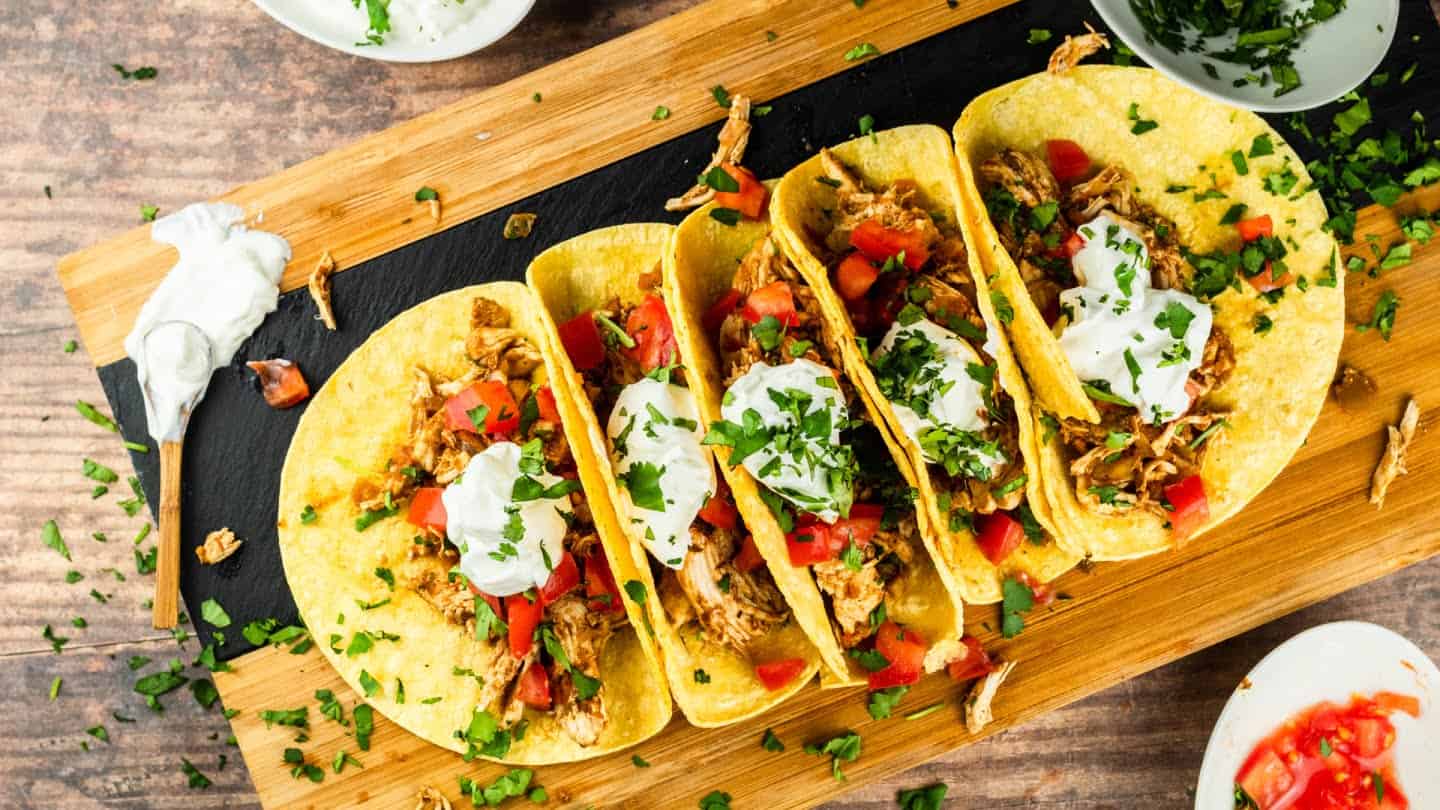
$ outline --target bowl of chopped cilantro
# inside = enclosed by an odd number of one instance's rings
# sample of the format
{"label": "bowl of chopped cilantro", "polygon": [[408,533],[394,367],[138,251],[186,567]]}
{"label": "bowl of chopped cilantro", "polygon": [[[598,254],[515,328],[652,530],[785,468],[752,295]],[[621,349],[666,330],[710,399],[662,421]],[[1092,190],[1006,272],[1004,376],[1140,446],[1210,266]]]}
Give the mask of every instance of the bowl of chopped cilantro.
{"label": "bowl of chopped cilantro", "polygon": [[1099,15],[1135,52],[1158,70],[1202,93],[1234,105],[1261,112],[1290,112],[1313,108],[1331,101],[1362,83],[1380,63],[1394,38],[1400,0],[1091,0]]}

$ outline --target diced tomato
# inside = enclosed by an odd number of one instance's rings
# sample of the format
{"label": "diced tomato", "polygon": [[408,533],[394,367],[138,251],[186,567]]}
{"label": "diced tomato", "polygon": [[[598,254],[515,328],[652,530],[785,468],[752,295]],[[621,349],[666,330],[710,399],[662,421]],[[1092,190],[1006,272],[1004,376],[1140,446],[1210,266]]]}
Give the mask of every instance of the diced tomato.
{"label": "diced tomato", "polygon": [[1362,758],[1372,758],[1378,756],[1386,750],[1393,739],[1386,741],[1390,726],[1389,722],[1379,718],[1359,718],[1354,720],[1352,730],[1355,736],[1355,753]]}
{"label": "diced tomato", "polygon": [[1264,237],[1271,237],[1273,233],[1273,222],[1271,216],[1267,214],[1256,217],[1240,220],[1235,224],[1243,242],[1249,242]]}
{"label": "diced tomato", "polygon": [[1091,159],[1081,146],[1071,140],[1058,139],[1046,141],[1046,148],[1049,165],[1057,180],[1062,183],[1070,183],[1083,177],[1088,173],[1091,165]]}
{"label": "diced tomato", "polygon": [[545,605],[551,604],[566,593],[580,584],[580,576],[579,569],[572,554],[566,550],[552,571],[550,577],[539,592],[541,603]]}
{"label": "diced tomato", "polygon": [[869,675],[869,688],[873,690],[895,686],[910,685],[918,682],[923,671],[923,661],[928,646],[924,638],[914,631],[904,628],[892,621],[886,620],[875,633],[875,650],[891,662],[884,668]]}
{"label": "diced tomato", "polygon": [[493,435],[506,434],[518,428],[520,419],[519,408],[506,383],[495,380],[478,381],[449,399],[445,403],[447,426],[452,431],[478,432],[469,412],[482,405],[486,408],[483,421],[484,432]]}
{"label": "diced tomato", "polygon": [[591,610],[616,612],[624,610],[617,584],[604,551],[597,543],[585,560],[585,578],[588,603]]}
{"label": "diced tomato", "polygon": [[702,318],[702,325],[707,333],[713,333],[718,331],[726,317],[737,309],[743,296],[738,290],[730,289],[709,307]]}
{"label": "diced tomato", "polygon": [[718,488],[720,491],[708,498],[699,512],[698,516],[714,527],[733,530],[737,527],[739,518],[737,510],[730,498],[729,493],[722,480]]}
{"label": "diced tomato", "polygon": [[787,282],[777,281],[752,291],[746,298],[741,311],[743,316],[752,324],[758,324],[767,316],[774,316],[783,326],[794,326],[800,324],[792,293]]}
{"label": "diced tomato", "polygon": [[574,367],[580,371],[590,370],[598,366],[603,362],[605,354],[604,344],[592,312],[586,310],[557,328],[562,343]]}
{"label": "diced tomato", "polygon": [[747,534],[743,540],[739,551],[733,559],[733,563],[737,570],[743,573],[747,573],[764,565],[764,559],[759,553],[752,535]]}
{"label": "diced tomato", "polygon": [[716,192],[715,201],[717,206],[739,210],[746,218],[759,219],[764,212],[768,191],[763,183],[748,169],[728,163],[721,163],[720,168],[738,183],[739,189],[735,192]]}
{"label": "diced tomato", "polygon": [[852,539],[858,547],[868,545],[880,528],[884,512],[884,505],[858,503],[852,505],[849,516],[838,520],[828,528],[832,545],[838,546],[837,551],[842,550]]}
{"label": "diced tomato", "polygon": [[1267,749],[1259,757],[1254,759],[1247,770],[1239,778],[1238,783],[1252,799],[1262,808],[1271,807],[1294,785],[1295,778],[1279,755],[1272,749]]}
{"label": "diced tomato", "polygon": [[540,419],[558,425],[562,422],[554,393],[550,386],[546,385],[536,389],[534,394]]}
{"label": "diced tomato", "polygon": [[1004,562],[1019,546],[1024,537],[1024,530],[1021,524],[1005,512],[998,511],[977,517],[976,522],[977,526],[976,541],[981,551],[992,564],[997,566]]}
{"label": "diced tomato", "polygon": [[995,665],[976,637],[965,634],[961,639],[966,655],[950,662],[947,666],[947,670],[952,678],[958,681],[964,681],[982,677],[995,670]]}
{"label": "diced tomato", "polygon": [[652,293],[645,296],[631,312],[625,324],[625,330],[635,342],[635,347],[626,350],[627,356],[639,363],[643,372],[648,372],[675,362],[678,357],[678,352],[673,325],[663,299],[658,295]]}
{"label": "diced tomato", "polygon": [[1293,281],[1293,275],[1287,271],[1280,277],[1275,277],[1272,263],[1267,261],[1260,273],[1254,276],[1247,276],[1247,280],[1253,288],[1262,293],[1283,287]]}
{"label": "diced tomato", "polygon": [[782,688],[793,681],[807,667],[804,658],[787,658],[755,665],[755,674],[767,690],[774,691]]}
{"label": "diced tomato", "polygon": [[795,530],[786,535],[788,555],[793,566],[799,567],[835,559],[841,549],[832,545],[831,527],[818,523],[805,526],[797,526]]}
{"label": "diced tomato", "polygon": [[508,640],[511,653],[515,658],[524,658],[528,653],[532,645],[534,632],[540,623],[544,607],[538,598],[533,602],[521,594],[506,597],[505,602],[508,627]]}
{"label": "diced tomato", "polygon": [[443,535],[447,525],[447,514],[442,499],[443,487],[423,487],[418,489],[412,497],[407,515],[407,521],[413,525],[427,529],[432,529]]}
{"label": "diced tomato", "polygon": [[1209,519],[1208,500],[1201,477],[1197,474],[1184,478],[1180,482],[1164,487],[1163,491],[1165,498],[1174,509],[1170,516],[1172,527],[1172,534],[1177,543],[1182,542]]}
{"label": "diced tomato", "polygon": [[1374,695],[1373,700],[1380,711],[1385,714],[1402,712],[1414,717],[1419,718],[1421,711],[1421,706],[1419,700],[1413,696],[1402,695],[1390,692],[1379,692]]}
{"label": "diced tomato", "polygon": [[853,252],[845,257],[836,270],[836,288],[842,298],[848,302],[857,301],[864,297],[878,278],[880,273],[879,269],[861,253]]}
{"label": "diced tomato", "polygon": [[1072,259],[1085,245],[1085,240],[1078,230],[1070,232],[1066,239],[1062,242],[1061,249],[1065,258]]}
{"label": "diced tomato", "polygon": [[276,409],[287,409],[307,399],[310,394],[308,384],[298,366],[288,360],[276,358],[268,360],[247,362],[247,366],[257,373],[260,381],[263,395],[267,404]]}
{"label": "diced tomato", "polygon": [[917,270],[928,260],[929,250],[924,241],[923,233],[918,229],[906,231],[887,228],[877,219],[872,218],[861,223],[851,232],[849,240],[851,246],[873,262],[884,262],[903,253],[903,264],[908,269]]}
{"label": "diced tomato", "polygon": [[549,710],[552,704],[550,687],[548,675],[543,665],[537,660],[530,663],[522,673],[517,685],[516,697],[528,706],[540,710]]}

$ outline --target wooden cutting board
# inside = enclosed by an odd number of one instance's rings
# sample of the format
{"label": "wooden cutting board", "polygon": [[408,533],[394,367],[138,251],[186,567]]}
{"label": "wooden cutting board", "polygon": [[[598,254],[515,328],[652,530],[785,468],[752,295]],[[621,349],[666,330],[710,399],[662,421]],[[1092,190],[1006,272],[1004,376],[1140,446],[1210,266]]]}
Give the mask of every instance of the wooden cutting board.
{"label": "wooden cutting board", "polygon": [[[824,143],[844,139],[867,112],[883,127],[926,120],[948,128],[966,101],[987,88],[1043,67],[1049,49],[1023,45],[1029,27],[1076,32],[1084,16],[1081,4],[1014,0],[873,0],[862,8],[837,0],[717,0],[226,195],[263,227],[283,234],[296,250],[283,287],[296,290],[324,250],[335,256],[343,271],[334,281],[341,332],[327,333],[314,321],[303,291],[291,292],[240,355],[296,357],[315,386],[375,328],[409,305],[461,284],[520,276],[530,256],[552,243],[601,224],[661,218],[660,201],[687,186],[713,145],[714,123],[725,114],[708,91],[718,84],[775,105],[759,123],[748,162],[764,175],[778,174]],[[1332,404],[1289,469],[1236,520],[1178,553],[1066,575],[1057,585],[1067,599],[1032,613],[1020,638],[1000,641],[994,607],[969,610],[970,631],[1019,665],[997,700],[994,733],[1279,616],[1440,552],[1440,447],[1422,434],[1383,512],[1366,504],[1369,476],[1383,445],[1383,424],[1395,422],[1408,395],[1425,406],[1440,402],[1440,331],[1426,316],[1440,313],[1440,245],[1416,250],[1415,262],[1376,280],[1350,275],[1347,318],[1365,322],[1381,290],[1393,289],[1404,301],[1393,340],[1349,331],[1342,358],[1372,375],[1382,390],[1361,412],[1344,413]],[[931,676],[909,693],[894,720],[870,720],[863,691],[809,689],[763,717],[725,729],[696,730],[677,717],[663,734],[625,753],[536,773],[554,803],[577,806],[690,807],[713,789],[731,793],[735,807],[806,807],[861,781],[895,773],[974,740],[961,724],[961,689],[942,676]],[[410,807],[419,787],[432,784],[454,798],[458,775],[487,782],[505,770],[424,743],[377,716],[370,752],[358,752],[351,731],[319,716],[314,690],[331,689],[351,709],[359,701],[317,653],[246,649],[234,639],[220,651],[233,669],[215,677],[261,800],[269,807]],[[243,554],[210,569],[185,552],[184,589],[189,605],[214,595],[240,624],[259,617],[295,618],[273,540],[278,470],[298,414],[269,412],[239,371],[217,374],[187,443],[185,542],[187,550],[220,524],[248,539]],[[62,260],[60,278],[126,438],[145,439],[139,396],[121,344],[138,308],[174,260],[140,228]],[[864,751],[837,782],[827,762],[801,750],[847,729],[862,733]],[[309,741],[297,745],[293,728],[265,728],[258,711],[310,706]],[[537,233],[525,242],[504,243],[498,235],[506,214],[519,210],[540,212]],[[1392,211],[1364,210],[1357,233],[1378,234],[1383,247],[1399,239]],[[292,777],[281,753],[293,745],[327,772],[322,784]],[[423,184],[439,189],[444,213],[439,224],[411,196]],[[328,763],[343,748],[365,764],[334,775]],[[885,55],[855,63],[843,55],[865,41]],[[787,744],[784,753],[765,752],[758,743],[768,727]],[[135,464],[153,496],[154,460],[141,456]],[[1407,204],[1440,208],[1440,187]],[[940,703],[942,708],[914,721],[900,716]],[[652,120],[659,104],[671,110],[668,119]],[[1373,259],[1364,243],[1347,252]],[[637,770],[632,752],[652,764]]]}

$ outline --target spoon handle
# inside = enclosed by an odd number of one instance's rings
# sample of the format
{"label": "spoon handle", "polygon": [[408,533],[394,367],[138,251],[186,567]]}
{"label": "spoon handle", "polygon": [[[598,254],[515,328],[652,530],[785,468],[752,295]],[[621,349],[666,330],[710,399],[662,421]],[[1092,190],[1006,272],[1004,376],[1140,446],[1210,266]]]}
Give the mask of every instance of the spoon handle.
{"label": "spoon handle", "polygon": [[159,541],[152,620],[155,629],[169,629],[176,626],[178,617],[180,551],[181,485],[182,443],[173,441],[162,442],[160,449],[161,493],[159,508]]}

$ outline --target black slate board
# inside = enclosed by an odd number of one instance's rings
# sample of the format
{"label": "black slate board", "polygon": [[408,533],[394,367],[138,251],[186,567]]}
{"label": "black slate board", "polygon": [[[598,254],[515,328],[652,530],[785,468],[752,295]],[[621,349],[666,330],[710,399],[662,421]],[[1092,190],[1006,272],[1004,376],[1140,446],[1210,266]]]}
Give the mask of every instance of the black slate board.
{"label": "black slate board", "polygon": [[[183,481],[182,592],[202,643],[210,643],[212,628],[197,619],[199,602],[212,596],[224,606],[234,622],[217,656],[228,660],[252,649],[237,630],[252,619],[269,617],[293,624],[299,617],[285,582],[275,528],[279,478],[291,437],[305,406],[278,412],[266,406],[243,360],[282,356],[298,361],[314,391],[365,338],[401,311],[447,290],[494,280],[522,280],[529,260],[544,248],[594,228],[628,222],[680,220],[662,209],[664,200],[687,188],[712,151],[718,124],[693,132],[337,274],[332,281],[339,331],[329,334],[318,320],[304,288],[282,295],[279,308],[241,349],[230,366],[217,372],[192,420],[186,444]],[[819,146],[856,136],[860,115],[872,115],[877,129],[913,123],[932,123],[949,130],[967,102],[990,88],[1043,69],[1057,39],[1099,19],[1079,0],[1028,0],[862,64],[856,68],[772,100],[773,111],[758,120],[745,161],[760,177],[774,177],[813,154]],[[1390,85],[1369,92],[1375,118],[1406,133],[1418,100],[1423,112],[1440,119],[1433,51],[1438,33],[1425,0],[1404,0],[1396,41],[1381,71],[1391,73]],[[98,369],[102,385],[126,439],[148,443],[142,399],[130,360],[123,360]],[[240,552],[217,566],[200,566],[193,552],[208,532],[225,525],[246,542]],[[499,237],[507,216],[518,211],[538,213],[535,231],[527,240],[507,241]],[[158,453],[131,455],[152,507],[158,499]],[[1307,160],[1318,157],[1317,149],[1294,135],[1282,116],[1271,120]],[[1338,104],[1307,114],[1313,130],[1324,133]],[[1056,39],[1037,47],[1024,43],[1030,28],[1051,29]],[[1433,56],[1405,88],[1399,86],[1399,74],[1424,56]]]}

